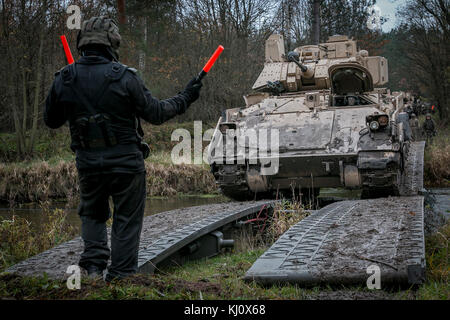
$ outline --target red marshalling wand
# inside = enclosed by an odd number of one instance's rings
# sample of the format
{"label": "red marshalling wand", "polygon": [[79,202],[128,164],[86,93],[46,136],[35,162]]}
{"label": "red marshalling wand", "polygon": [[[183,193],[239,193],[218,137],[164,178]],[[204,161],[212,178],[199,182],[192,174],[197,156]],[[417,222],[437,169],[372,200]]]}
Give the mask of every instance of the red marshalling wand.
{"label": "red marshalling wand", "polygon": [[68,63],[71,64],[75,63],[72,55],[66,38],[65,35],[61,35],[63,36],[60,36],[64,49]]}
{"label": "red marshalling wand", "polygon": [[197,79],[199,81],[201,81],[207,74],[218,58],[224,49],[225,48],[221,45],[220,44],[214,53],[205,65],[201,72],[198,74]]}
{"label": "red marshalling wand", "polygon": [[[220,44],[214,53],[207,62],[202,70],[198,75],[197,77],[198,81],[201,81],[207,74],[215,63],[218,58],[224,49],[225,48],[221,45]],[[60,37],[63,45],[67,60],[69,64],[75,63],[72,55],[66,38],[65,35],[61,35]]]}

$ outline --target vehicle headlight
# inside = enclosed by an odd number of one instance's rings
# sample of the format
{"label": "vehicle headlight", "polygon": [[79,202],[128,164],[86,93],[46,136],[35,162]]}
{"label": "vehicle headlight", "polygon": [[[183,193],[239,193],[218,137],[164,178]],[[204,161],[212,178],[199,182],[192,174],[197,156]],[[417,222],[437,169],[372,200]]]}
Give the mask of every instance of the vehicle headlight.
{"label": "vehicle headlight", "polygon": [[371,121],[369,126],[372,131],[374,131],[378,130],[378,129],[380,126],[379,122],[375,121]]}

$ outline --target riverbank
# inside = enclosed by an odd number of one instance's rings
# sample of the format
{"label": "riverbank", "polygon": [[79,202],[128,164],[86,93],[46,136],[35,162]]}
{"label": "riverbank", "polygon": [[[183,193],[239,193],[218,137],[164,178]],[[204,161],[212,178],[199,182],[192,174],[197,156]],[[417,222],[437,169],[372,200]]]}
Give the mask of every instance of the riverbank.
{"label": "riverbank", "polygon": [[[70,201],[78,199],[78,180],[74,155],[69,148],[70,140],[69,128],[65,126],[56,130],[43,129],[38,132],[36,147],[34,153],[20,157],[16,151],[15,134],[0,133],[0,202],[5,202],[11,205],[22,203],[45,201],[51,199],[60,199]],[[171,150],[179,141],[171,141],[171,136],[174,130],[178,129],[187,130],[192,138],[194,134],[194,122],[188,122],[184,123],[171,122],[158,126],[143,124],[145,139],[151,149],[150,157],[145,161],[147,173],[147,196],[173,196],[177,194],[209,194],[218,192],[216,185],[207,165],[173,165],[171,159]],[[203,123],[202,128],[202,133],[215,125]]]}
{"label": "riverbank", "polygon": [[[0,164],[0,201],[7,202],[11,205],[18,203],[45,201],[51,199],[77,200],[79,190],[77,173],[74,161],[61,159],[53,159],[49,161],[38,161],[23,163]],[[188,165],[176,165],[170,164],[170,154],[160,152],[154,155],[145,163],[147,175],[147,196],[173,196],[178,193],[189,194],[206,194],[217,193],[217,188],[213,177],[206,166]]]}
{"label": "riverbank", "polygon": [[434,139],[432,145],[426,147],[424,157],[424,187],[450,187],[450,128],[441,128],[437,135]]}
{"label": "riverbank", "polygon": [[170,268],[153,275],[136,275],[128,279],[109,284],[99,280],[95,281],[83,279],[80,290],[68,290],[64,281],[54,281],[44,277],[36,278],[7,275],[0,276],[0,299],[92,299],[97,300],[110,299],[117,300],[140,299],[163,300],[186,299],[190,300],[207,299],[314,299],[382,299],[427,300],[431,299],[450,300],[448,265],[448,241],[450,237],[450,225],[446,225],[439,233],[426,239],[427,282],[417,288],[393,288],[378,290],[349,286],[343,286],[338,288],[322,287],[303,288],[295,285],[289,285],[262,287],[253,282],[247,283],[241,280],[245,273],[267,247],[260,246],[249,250],[241,250],[223,254],[213,258],[189,263],[181,267]]}

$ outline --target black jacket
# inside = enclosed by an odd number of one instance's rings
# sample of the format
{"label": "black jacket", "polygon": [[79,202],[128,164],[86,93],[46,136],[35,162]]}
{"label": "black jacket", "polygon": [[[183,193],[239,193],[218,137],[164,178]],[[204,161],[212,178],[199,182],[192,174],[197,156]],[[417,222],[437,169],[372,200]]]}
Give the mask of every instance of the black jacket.
{"label": "black jacket", "polygon": [[[46,100],[44,115],[44,121],[48,127],[56,129],[69,122],[72,141],[71,147],[76,153],[76,164],[80,174],[107,172],[127,172],[137,173],[145,170],[142,153],[138,146],[140,140],[136,133],[136,117],[139,117],[153,124],[161,124],[177,115],[184,113],[194,99],[186,90],[171,98],[164,100],[159,100],[153,97],[145,86],[135,70],[118,63],[114,63],[101,56],[84,56],[75,64],[75,68],[67,66],[55,74],[55,79]],[[95,109],[98,113],[105,114],[109,117],[110,127],[117,139],[117,144],[108,147],[92,149],[83,148],[75,120],[93,115],[83,103],[77,94],[81,92],[89,102],[94,103],[108,76],[109,82]]]}

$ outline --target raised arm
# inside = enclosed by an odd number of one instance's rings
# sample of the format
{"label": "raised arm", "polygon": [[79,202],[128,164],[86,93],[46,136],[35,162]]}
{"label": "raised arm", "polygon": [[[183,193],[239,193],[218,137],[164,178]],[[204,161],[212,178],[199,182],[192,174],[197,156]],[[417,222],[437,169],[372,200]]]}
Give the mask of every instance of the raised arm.
{"label": "raised arm", "polygon": [[128,88],[127,88],[133,100],[136,110],[138,116],[152,124],[159,125],[178,115],[183,114],[187,109],[199,96],[199,91],[202,85],[201,82],[197,81],[194,79],[190,81],[185,90],[170,98],[164,100],[160,100],[152,96],[149,90],[145,86],[142,81],[136,74],[131,79],[127,84]]}

